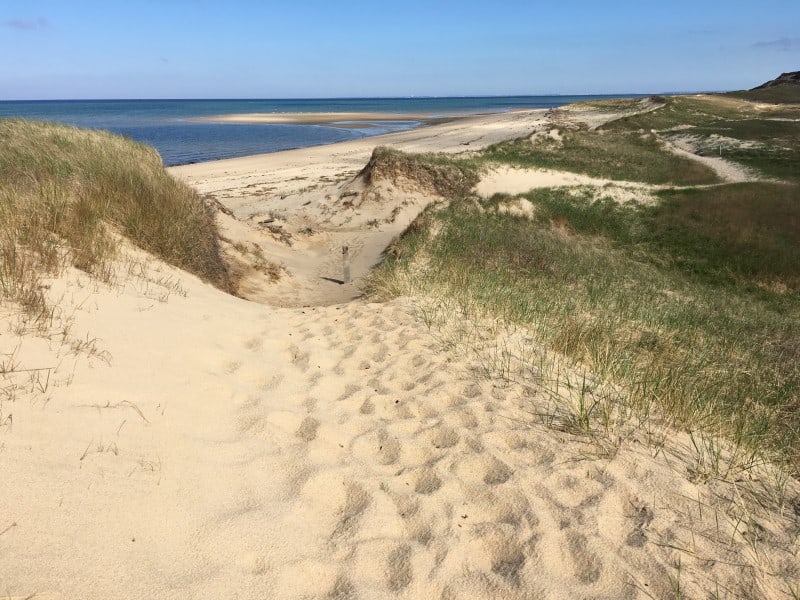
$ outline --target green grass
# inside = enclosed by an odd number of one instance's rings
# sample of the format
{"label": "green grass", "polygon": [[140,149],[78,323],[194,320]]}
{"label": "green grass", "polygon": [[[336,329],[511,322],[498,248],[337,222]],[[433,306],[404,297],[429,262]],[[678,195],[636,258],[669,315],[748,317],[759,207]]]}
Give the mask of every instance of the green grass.
{"label": "green grass", "polygon": [[760,288],[786,288],[796,293],[800,291],[800,185],[764,183],[747,183],[697,190],[666,191],[661,193],[662,202],[641,212],[648,231],[646,242],[654,250],[670,258],[672,264],[683,271],[698,275],[707,281],[746,287],[754,285]]}
{"label": "green grass", "polygon": [[615,133],[656,130],[668,138],[674,135],[690,135],[699,139],[700,154],[715,154],[719,144],[712,136],[722,136],[727,139],[724,144],[723,156],[762,173],[766,176],[785,180],[800,181],[800,121],[800,107],[776,107],[760,108],[749,102],[723,96],[706,96],[702,97],[669,97],[664,106],[654,111],[620,118],[604,126],[603,130]]}
{"label": "green grass", "polygon": [[585,130],[562,130],[563,140],[542,137],[534,140],[520,139],[494,145],[481,154],[482,160],[522,167],[533,167],[566,170],[600,178],[660,184],[690,185],[716,183],[720,180],[711,169],[695,161],[674,154],[664,148],[655,135],[649,133],[624,131],[594,132]]}
{"label": "green grass", "polygon": [[800,182],[800,154],[796,148],[788,148],[775,145],[759,148],[730,148],[724,151],[724,158],[733,161],[760,172],[763,176],[788,181]]}
{"label": "green grass", "polygon": [[[742,229],[746,212],[720,225],[713,211],[693,213],[686,205],[701,199],[672,196],[659,209],[625,206],[573,196],[561,190],[541,190],[526,196],[537,208],[534,221],[494,211],[503,198],[482,201],[479,206],[466,201],[427,211],[397,244],[372,279],[374,295],[413,295],[457,299],[461,316],[476,322],[486,318],[527,327],[538,342],[584,366],[604,381],[624,387],[631,407],[648,414],[654,407],[680,427],[719,432],[751,452],[766,451],[796,471],[800,452],[800,333],[795,326],[800,319],[796,288],[798,264],[787,260],[780,269],[771,264],[774,247],[760,253],[762,240]],[[739,237],[710,259],[701,251],[710,239],[726,239],[725,228],[734,229]],[[735,265],[740,251],[755,251],[748,268]],[[784,241],[797,253],[799,237]],[[794,287],[782,283],[794,277]],[[771,222],[757,225],[768,230]]]}
{"label": "green grass", "polygon": [[169,263],[189,271],[223,288],[227,287],[226,269],[220,257],[216,227],[208,208],[192,189],[167,174],[155,149],[103,132],[87,131],[67,126],[20,120],[0,120],[0,290],[4,298],[19,302],[33,314],[47,312],[38,282],[43,274],[56,272],[66,264],[71,264],[99,278],[109,278],[118,245],[114,234],[118,234]]}
{"label": "green grass", "polygon": [[741,287],[750,291],[779,288],[800,292],[800,186],[770,183],[745,183],[703,188],[665,190],[657,193],[661,201],[651,206],[621,205],[609,198],[592,201],[590,196],[575,196],[556,191],[542,191],[526,195],[537,207],[539,215],[552,221],[568,223],[571,230],[584,236],[602,236],[614,244],[665,269],[677,271],[702,283]]}

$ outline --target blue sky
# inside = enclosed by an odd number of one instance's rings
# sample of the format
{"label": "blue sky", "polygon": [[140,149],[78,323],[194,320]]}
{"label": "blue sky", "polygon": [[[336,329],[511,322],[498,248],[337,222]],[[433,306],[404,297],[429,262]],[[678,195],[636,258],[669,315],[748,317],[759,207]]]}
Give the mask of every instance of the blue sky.
{"label": "blue sky", "polygon": [[800,0],[668,0],[660,2],[644,0],[454,1],[446,0],[345,1],[297,0],[284,2],[233,0],[1,0],[0,15],[0,99],[147,98],[272,98],[444,95],[562,94],[726,90],[752,87],[785,71],[800,70]]}

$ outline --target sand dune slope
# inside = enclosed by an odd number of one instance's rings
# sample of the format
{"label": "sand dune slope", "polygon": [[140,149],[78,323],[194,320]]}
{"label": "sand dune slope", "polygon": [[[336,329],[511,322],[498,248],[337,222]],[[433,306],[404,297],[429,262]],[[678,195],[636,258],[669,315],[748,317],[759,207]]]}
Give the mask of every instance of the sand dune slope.
{"label": "sand dune slope", "polygon": [[74,310],[69,342],[2,333],[3,352],[14,354],[18,369],[55,366],[42,392],[21,372],[5,375],[4,389],[16,382],[19,394],[3,402],[3,414],[14,418],[0,435],[5,487],[0,502],[0,590],[9,597],[78,598],[667,598],[677,584],[692,598],[716,588],[768,598],[796,568],[797,536],[785,523],[757,520],[759,541],[752,551],[734,510],[712,486],[691,483],[679,461],[631,441],[604,459],[590,442],[538,425],[536,394],[513,387],[496,388],[476,376],[471,359],[442,350],[404,299],[381,305],[358,301],[346,305],[303,309],[273,309],[228,297],[164,266],[159,274],[112,287],[95,287],[77,273],[53,287]]}

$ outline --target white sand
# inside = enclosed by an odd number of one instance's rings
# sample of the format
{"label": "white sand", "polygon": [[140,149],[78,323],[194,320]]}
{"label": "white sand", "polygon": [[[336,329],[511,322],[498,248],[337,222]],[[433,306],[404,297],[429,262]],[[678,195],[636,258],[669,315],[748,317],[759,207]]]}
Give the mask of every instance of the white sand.
{"label": "white sand", "polygon": [[[225,221],[232,242],[251,241],[283,251],[289,274],[277,285],[253,283],[253,295],[274,306],[233,298],[157,261],[148,261],[142,275],[129,275],[124,263],[116,285],[96,284],[74,270],[53,281],[49,293],[61,310],[49,338],[24,330],[9,312],[0,331],[0,359],[17,370],[0,378],[0,461],[4,486],[0,499],[0,598],[140,598],[611,598],[704,598],[786,598],[800,577],[797,482],[787,481],[784,513],[758,506],[750,496],[768,481],[759,469],[708,482],[687,437],[654,429],[620,441],[615,452],[541,423],[548,406],[540,390],[516,386],[496,387],[475,373],[475,358],[444,350],[413,313],[413,298],[372,305],[362,300],[335,304],[358,292],[358,282],[341,286],[318,277],[336,273],[336,247],[347,238],[365,254],[378,252],[379,241],[402,225],[383,224],[376,233],[366,222],[395,208],[392,200],[337,196],[350,190],[347,182],[365,163],[376,139],[173,170],[204,191],[212,191],[242,221]],[[385,138],[402,148],[455,150],[521,134],[544,118],[540,112],[466,120]],[[269,210],[284,211],[285,228],[298,238],[290,248],[256,225]],[[406,194],[405,221],[430,198],[403,189],[383,191]],[[299,238],[301,220],[326,231]],[[55,333],[64,322],[72,326],[65,337]],[[359,278],[371,259],[356,261]],[[341,205],[350,198],[362,203],[352,210]]]}

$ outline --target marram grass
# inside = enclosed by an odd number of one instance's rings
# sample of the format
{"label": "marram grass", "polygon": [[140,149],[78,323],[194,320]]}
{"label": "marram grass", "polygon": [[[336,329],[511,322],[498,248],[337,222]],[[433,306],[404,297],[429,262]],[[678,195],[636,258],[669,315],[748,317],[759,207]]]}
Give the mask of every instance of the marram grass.
{"label": "marram grass", "polygon": [[222,288],[227,288],[226,270],[220,256],[217,231],[211,214],[196,192],[167,173],[156,151],[149,147],[106,132],[84,130],[62,125],[13,119],[0,120],[0,287],[3,297],[22,304],[26,309],[33,312],[46,310],[38,282],[41,274],[57,272],[64,264],[70,264],[100,278],[107,277],[117,248],[114,234],[125,236],[133,243],[171,264],[193,273]]}
{"label": "marram grass", "polygon": [[[766,246],[756,227],[737,237],[717,229],[751,225],[734,213],[725,224],[713,210],[705,224],[696,214],[684,215],[682,197],[673,197],[656,207],[622,206],[558,189],[533,192],[525,196],[534,206],[533,219],[497,210],[511,199],[459,200],[426,211],[396,244],[372,278],[371,291],[377,296],[409,295],[424,298],[429,311],[432,303],[458,307],[459,319],[475,322],[497,320],[511,327],[523,327],[535,342],[587,369],[599,380],[626,391],[619,398],[641,414],[658,413],[678,427],[726,436],[747,455],[766,455],[795,471],[800,461],[800,354],[798,284],[799,262],[776,262],[775,256],[799,251],[797,239]],[[699,251],[703,244],[713,244],[716,235],[718,247],[709,258]],[[773,203],[780,212],[787,206],[780,198]],[[747,261],[737,261],[738,252],[748,253]],[[742,206],[731,202],[730,208],[737,212]],[[747,186],[733,194],[747,193]]]}

